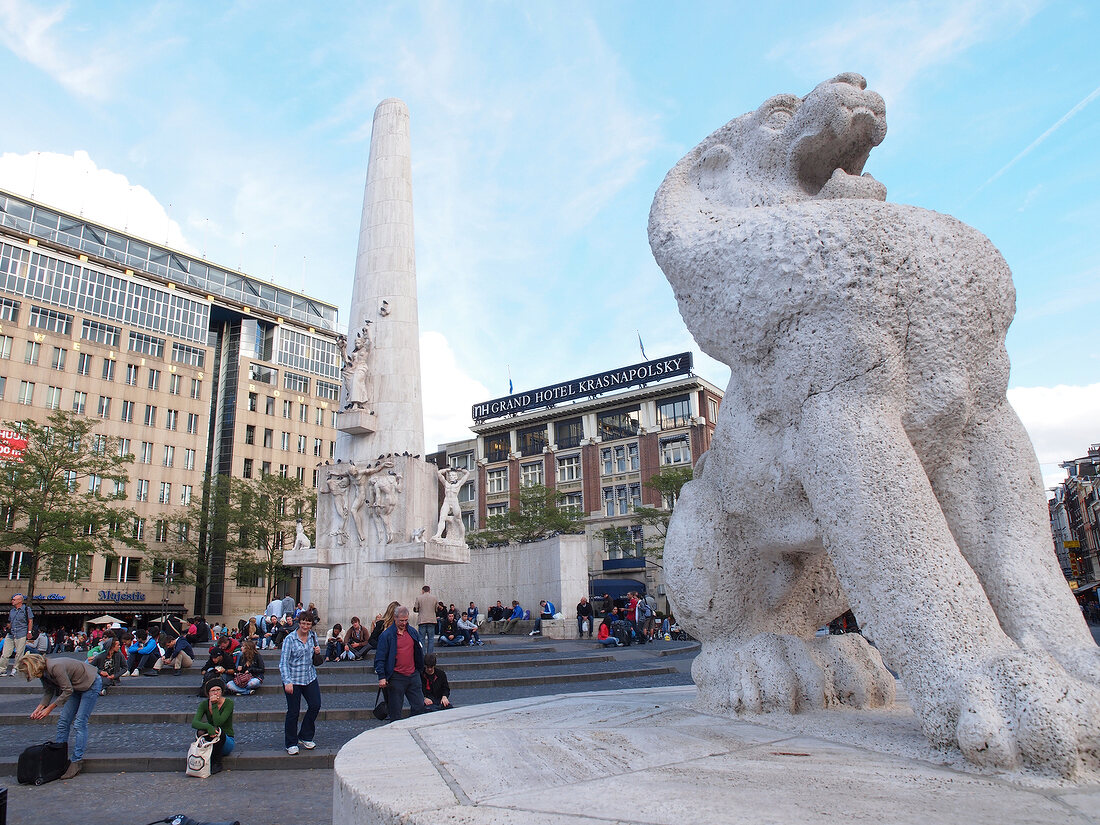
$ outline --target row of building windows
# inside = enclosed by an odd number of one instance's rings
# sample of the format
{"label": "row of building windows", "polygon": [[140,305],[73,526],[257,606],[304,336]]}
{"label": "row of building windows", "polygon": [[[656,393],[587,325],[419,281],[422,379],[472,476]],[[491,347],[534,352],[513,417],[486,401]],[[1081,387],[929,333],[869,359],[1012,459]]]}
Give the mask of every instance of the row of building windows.
{"label": "row of building windows", "polygon": [[[29,339],[25,344],[23,361],[29,365],[39,365],[44,348],[42,343]],[[65,371],[69,353],[65,347],[49,346],[51,368],[58,371]],[[78,375],[89,376],[93,373],[94,356],[89,353],[81,352],[77,354],[76,371]],[[180,395],[186,379],[174,372],[170,372],[167,388],[171,395]],[[125,381],[127,385],[135,386],[139,383],[140,367],[134,364],[127,364],[125,368]],[[147,371],[147,388],[154,391],[159,389],[162,370],[149,367]],[[14,342],[11,336],[0,335],[0,359],[10,359]],[[114,380],[115,360],[108,358],[102,358],[101,379],[109,381]],[[202,380],[198,378],[190,378],[190,398],[201,399]]]}
{"label": "row of building windows", "polygon": [[[259,395],[249,391],[246,402],[247,411],[254,412],[259,412]],[[294,403],[292,399],[282,399],[282,417],[289,420],[293,419]],[[264,411],[266,415],[272,416],[276,414],[276,398],[272,396],[265,396]],[[314,411],[314,423],[318,426],[325,426],[326,409],[322,407],[316,407]],[[298,420],[303,423],[309,423],[309,404],[298,404]],[[336,428],[338,414],[337,410],[327,410],[331,428]],[[246,443],[253,443],[251,440]]]}
{"label": "row of building windows", "polygon": [[[48,409],[55,410],[61,409],[63,388],[47,384],[43,406]],[[16,402],[28,406],[33,405],[37,386],[35,382],[21,381]],[[72,391],[72,411],[78,414],[87,414],[88,393],[81,391]],[[96,414],[100,418],[107,419],[111,417],[113,397],[99,395]],[[174,431],[178,430],[182,416],[180,410],[166,409],[165,428]],[[123,400],[121,404],[120,421],[133,423],[136,404],[132,401]],[[144,405],[144,425],[152,427],[157,426],[158,407],[154,405]],[[198,413],[186,413],[186,432],[193,435],[199,433],[200,417]],[[6,377],[0,375],[0,401],[6,398]]]}
{"label": "row of building windows", "polygon": [[[290,451],[292,443],[296,440],[297,453],[307,454],[308,446],[308,437],[304,435],[295,435],[284,430],[280,435],[280,448],[284,451]],[[245,445],[257,445],[257,428],[253,425],[245,425]],[[274,449],[274,430],[266,427],[263,431],[262,446],[266,449]],[[324,445],[324,439],[314,437],[312,447],[312,454],[316,457],[322,457]]]}
{"label": "row of building windows", "polygon": [[[602,412],[597,415],[597,436],[603,441],[610,441],[637,436],[640,431],[640,404]],[[662,430],[687,427],[691,418],[689,396],[685,394],[657,402],[657,425]],[[545,425],[516,429],[516,450],[521,457],[528,457],[540,454],[549,446],[549,433]],[[558,450],[579,447],[584,437],[583,418],[578,417],[554,422],[555,443]],[[505,432],[485,436],[486,459],[490,462],[508,460],[512,450],[510,433]]]}
{"label": "row of building windows", "polygon": [[9,294],[34,298],[55,306],[66,308],[194,342],[205,343],[209,324],[209,306],[179,294],[86,267],[79,266],[40,252],[34,252],[7,244],[0,244],[0,289]]}
{"label": "row of building windows", "polygon": [[[290,478],[293,470],[293,478],[305,485],[306,467],[293,467],[288,464],[280,463],[277,472],[283,478]],[[256,461],[252,458],[243,458],[242,477],[246,479],[252,479],[256,472]],[[259,467],[259,477],[270,475],[273,471],[272,461],[262,460]],[[313,468],[311,484],[315,489],[317,482],[317,470]],[[330,457],[335,454],[335,442],[330,442]]]}
{"label": "row of building windows", "polygon": [[[147,563],[154,567],[151,577],[151,582],[158,583],[180,579],[183,572],[183,565],[177,561],[150,561],[139,557],[123,556],[109,556],[104,559],[103,582],[130,583],[141,581],[143,568]],[[47,569],[40,571],[46,580],[58,582],[75,581],[86,581],[91,575],[92,556],[80,554],[51,558]],[[0,578],[16,580],[29,578],[32,555],[29,551],[2,551],[0,555]],[[167,521],[157,521],[157,542],[168,542],[171,527]],[[186,540],[187,524],[179,524],[176,528],[177,534],[182,540]],[[135,522],[134,532],[144,534],[145,521]]]}

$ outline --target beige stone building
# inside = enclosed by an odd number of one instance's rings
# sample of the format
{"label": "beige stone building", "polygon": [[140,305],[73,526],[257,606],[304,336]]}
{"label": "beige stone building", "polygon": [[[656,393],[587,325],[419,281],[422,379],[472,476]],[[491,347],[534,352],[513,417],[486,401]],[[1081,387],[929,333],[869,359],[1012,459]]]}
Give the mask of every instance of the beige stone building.
{"label": "beige stone building", "polygon": [[[96,431],[119,440],[120,449],[135,456],[125,494],[139,517],[132,530],[146,542],[149,553],[83,560],[77,581],[39,581],[31,604],[47,624],[74,625],[105,612],[138,623],[163,610],[231,620],[263,610],[267,583],[247,569],[237,570],[215,558],[205,588],[171,586],[150,560],[176,527],[170,516],[201,493],[205,473],[248,478],[276,472],[313,487],[317,464],[333,455],[336,435],[334,421],[340,389],[336,306],[0,190],[0,420],[44,419],[56,408],[102,420]],[[0,552],[0,596],[6,601],[26,586],[27,561],[19,550]],[[297,595],[298,582],[292,578],[281,590]]]}

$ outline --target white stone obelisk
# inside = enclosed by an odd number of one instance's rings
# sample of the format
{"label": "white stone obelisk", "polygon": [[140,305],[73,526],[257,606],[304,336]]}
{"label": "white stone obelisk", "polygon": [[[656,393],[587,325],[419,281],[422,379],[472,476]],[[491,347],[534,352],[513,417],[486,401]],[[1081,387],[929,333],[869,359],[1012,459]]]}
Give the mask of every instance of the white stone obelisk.
{"label": "white stone obelisk", "polygon": [[424,455],[423,415],[420,376],[419,340],[410,147],[409,112],[405,102],[391,97],[377,106],[374,116],[349,321],[349,341],[353,341],[365,321],[372,320],[371,406],[375,432],[363,436],[341,433],[338,438],[338,454],[348,461],[370,461],[383,453]]}
{"label": "white stone obelisk", "polygon": [[439,515],[437,468],[424,460],[424,448],[408,109],[401,100],[387,99],[377,106],[374,119],[347,335],[344,351],[335,461],[318,467],[317,535],[312,549],[286,552],[283,563],[308,567],[303,576],[304,599],[317,603],[325,626],[339,621],[347,627],[352,616],[359,616],[365,625],[393,599],[410,606],[424,582],[426,564],[468,563],[470,551],[461,537],[446,539],[433,536]]}

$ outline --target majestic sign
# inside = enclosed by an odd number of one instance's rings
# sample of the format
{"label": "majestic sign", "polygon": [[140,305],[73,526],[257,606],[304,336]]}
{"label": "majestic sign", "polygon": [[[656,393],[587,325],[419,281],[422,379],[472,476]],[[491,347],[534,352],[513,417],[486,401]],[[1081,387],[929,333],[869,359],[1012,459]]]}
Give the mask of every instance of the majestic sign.
{"label": "majestic sign", "polygon": [[4,461],[8,460],[22,462],[22,457],[27,445],[27,439],[23,434],[11,429],[0,429],[0,461]]}
{"label": "majestic sign", "polygon": [[105,601],[118,602],[125,601],[146,601],[146,594],[138,591],[106,591],[102,590],[98,592],[98,601]]}
{"label": "majestic sign", "polygon": [[660,380],[689,374],[693,366],[692,353],[686,352],[662,358],[512,395],[473,405],[471,413],[475,423],[532,409],[552,407],[560,403],[599,395],[603,393]]}

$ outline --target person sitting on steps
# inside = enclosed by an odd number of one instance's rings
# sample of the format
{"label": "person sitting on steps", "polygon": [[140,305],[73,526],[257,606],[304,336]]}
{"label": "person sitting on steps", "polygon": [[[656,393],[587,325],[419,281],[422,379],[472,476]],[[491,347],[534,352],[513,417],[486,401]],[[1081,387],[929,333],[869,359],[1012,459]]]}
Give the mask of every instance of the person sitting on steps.
{"label": "person sitting on steps", "polygon": [[556,612],[555,604],[548,600],[542,600],[540,603],[540,612],[535,621],[534,629],[528,634],[531,636],[542,636],[541,625],[543,619],[552,619]]}
{"label": "person sitting on steps", "polygon": [[225,697],[226,683],[220,679],[214,679],[205,685],[207,698],[200,703],[192,721],[192,728],[203,732],[215,738],[211,763],[211,775],[223,771],[223,758],[231,753],[235,747],[235,743],[232,716],[234,704],[232,699]]}

